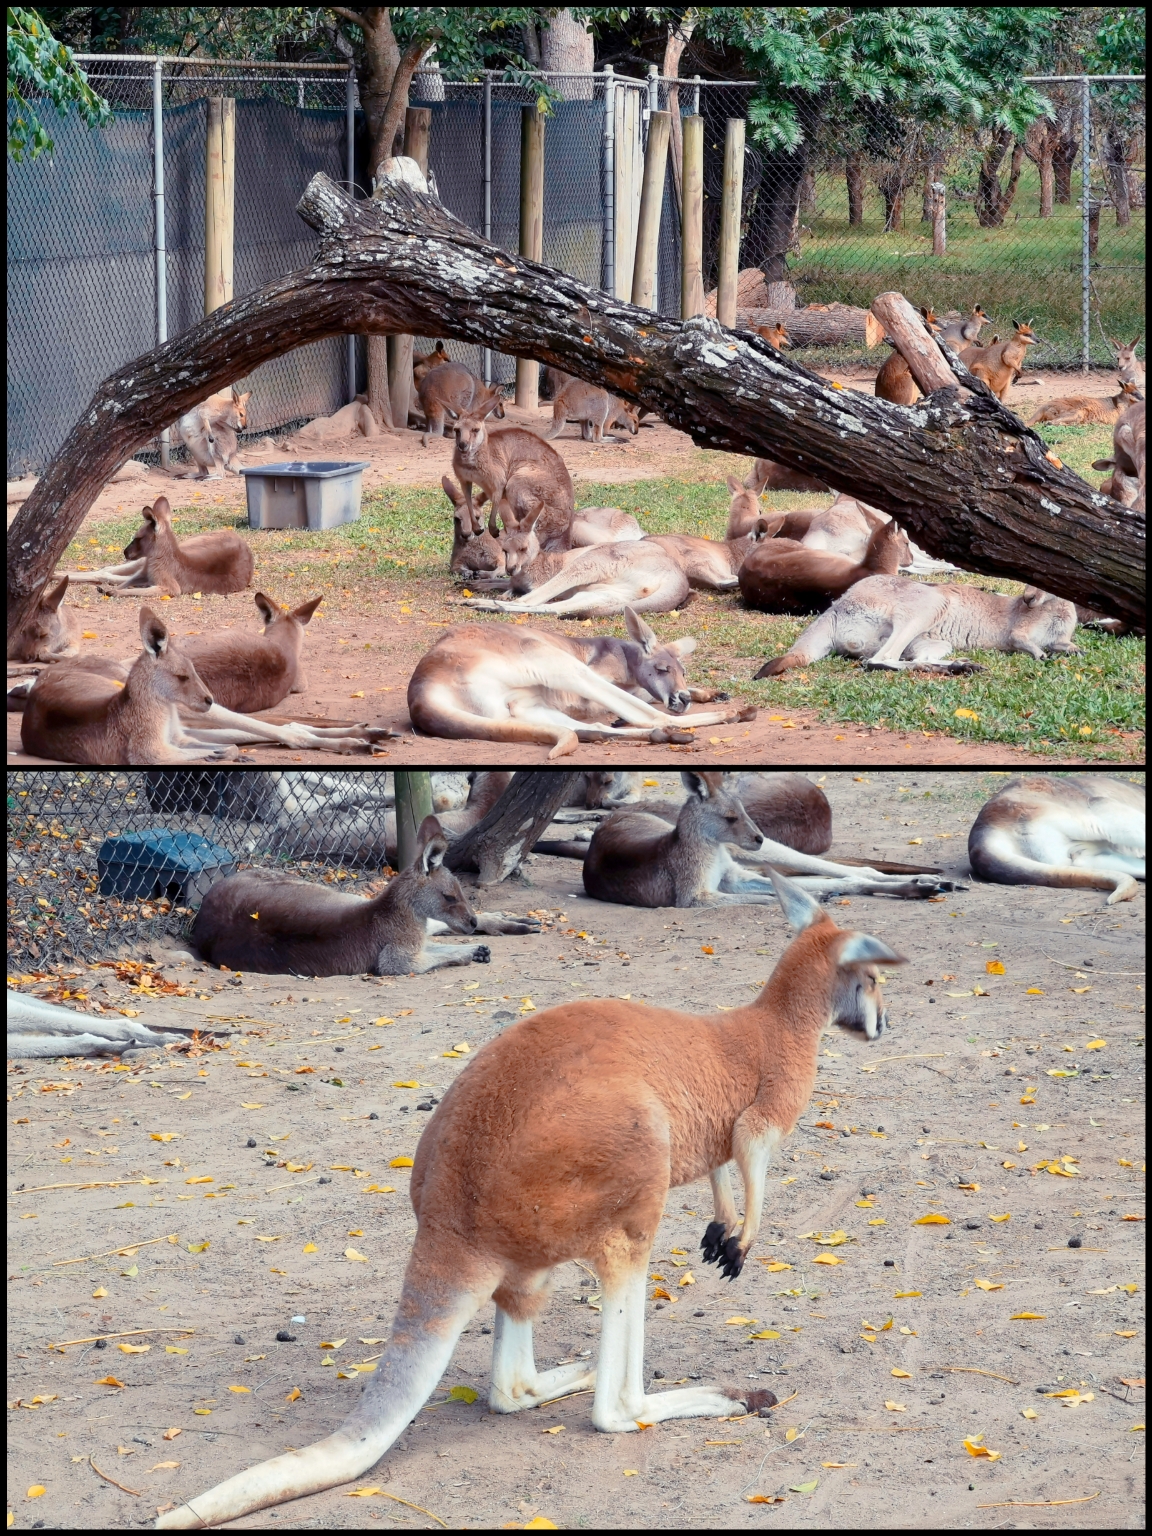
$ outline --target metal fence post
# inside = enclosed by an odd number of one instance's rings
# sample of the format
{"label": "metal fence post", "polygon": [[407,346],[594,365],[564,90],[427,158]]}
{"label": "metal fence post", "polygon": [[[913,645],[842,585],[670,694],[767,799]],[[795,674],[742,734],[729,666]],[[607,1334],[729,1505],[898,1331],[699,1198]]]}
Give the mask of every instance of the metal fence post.
{"label": "metal fence post", "polygon": [[[355,197],[355,107],[356,79],[354,66],[350,65],[346,85],[346,153],[348,190],[350,197]],[[350,333],[346,338],[348,383],[347,394],[348,403],[354,402],[356,394],[356,336]]]}
{"label": "metal fence post", "polygon": [[698,116],[700,112],[700,90],[701,78],[698,74],[693,77],[693,89],[691,113],[692,116]]}
{"label": "metal fence post", "polygon": [[615,177],[615,101],[613,67],[606,64],[604,92],[604,172],[603,187],[604,239],[602,265],[602,286],[605,293],[615,295],[615,246],[616,240]]}
{"label": "metal fence post", "polygon": [[[486,241],[490,243],[492,238],[492,91],[491,74],[485,70],[483,86],[482,123],[482,208],[483,234]],[[482,351],[482,375],[485,383],[490,384],[492,380],[492,350],[486,346]]]}
{"label": "metal fence post", "polygon": [[[156,58],[153,65],[154,234],[156,309],[156,336],[158,345],[167,341],[167,282],[165,212],[163,119],[162,74],[162,59]],[[169,429],[165,428],[159,438],[161,466],[166,470],[170,468],[170,440]]]}
{"label": "metal fence post", "polygon": [[1081,77],[1082,188],[1082,367],[1086,371],[1089,367],[1090,309],[1090,204],[1091,200],[1090,83],[1087,77]]}
{"label": "metal fence post", "polygon": [[647,83],[647,99],[643,114],[643,127],[645,135],[645,146],[647,141],[647,133],[651,120],[652,113],[658,110],[659,102],[659,74],[657,65],[653,64],[649,67]]}

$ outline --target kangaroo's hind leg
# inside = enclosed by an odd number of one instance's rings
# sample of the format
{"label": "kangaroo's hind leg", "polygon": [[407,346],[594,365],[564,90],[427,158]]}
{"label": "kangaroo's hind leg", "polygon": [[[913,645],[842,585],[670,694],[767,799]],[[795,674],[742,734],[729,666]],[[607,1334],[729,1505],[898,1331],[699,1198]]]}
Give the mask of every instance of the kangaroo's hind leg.
{"label": "kangaroo's hind leg", "polygon": [[491,1412],[510,1413],[537,1406],[556,1398],[593,1387],[596,1379],[595,1368],[588,1362],[580,1361],[543,1371],[536,1369],[533,1346],[533,1318],[538,1316],[547,1298],[547,1275],[542,1275],[532,1287],[513,1286],[506,1282],[495,1293],[496,1308],[491,1378],[488,1401]]}

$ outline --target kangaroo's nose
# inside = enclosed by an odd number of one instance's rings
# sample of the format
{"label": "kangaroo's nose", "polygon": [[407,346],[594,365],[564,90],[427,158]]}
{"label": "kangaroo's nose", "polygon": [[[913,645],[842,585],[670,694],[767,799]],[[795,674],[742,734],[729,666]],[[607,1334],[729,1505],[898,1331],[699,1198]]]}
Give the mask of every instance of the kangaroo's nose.
{"label": "kangaroo's nose", "polygon": [[669,702],[668,708],[674,713],[682,713],[686,711],[691,701],[689,692],[681,690],[675,693]]}

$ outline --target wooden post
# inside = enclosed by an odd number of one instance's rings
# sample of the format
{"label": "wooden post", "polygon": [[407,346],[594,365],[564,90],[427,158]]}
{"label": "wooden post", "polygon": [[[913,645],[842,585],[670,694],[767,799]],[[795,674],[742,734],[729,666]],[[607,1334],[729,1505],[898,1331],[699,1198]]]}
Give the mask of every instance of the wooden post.
{"label": "wooden post", "polygon": [[681,318],[685,319],[702,314],[704,310],[704,297],[702,267],[703,213],[703,158],[704,124],[702,115],[692,115],[682,118],[683,144],[682,205],[681,216]]}
{"label": "wooden post", "polygon": [[632,304],[652,308],[655,292],[658,244],[665,183],[670,132],[670,114],[665,111],[654,111],[650,114],[648,140],[646,149],[631,295]]}
{"label": "wooden post", "polygon": [[[387,337],[387,375],[392,424],[402,430],[407,426],[414,386],[412,373],[413,341],[412,335],[400,334]],[[431,112],[428,108],[406,108],[403,155],[416,161],[426,180],[428,173],[428,158]]]}
{"label": "wooden post", "polygon": [[739,258],[745,127],[744,120],[729,118],[726,130],[720,224],[717,302],[717,318],[723,326],[732,327],[735,323]]}
{"label": "wooden post", "polygon": [[397,834],[397,869],[404,870],[414,862],[418,830],[424,818],[432,813],[430,774],[426,771],[406,771],[396,770],[395,775],[395,803]]}
{"label": "wooden post", "polygon": [[901,293],[890,291],[880,295],[873,301],[872,312],[904,358],[915,382],[925,396],[930,395],[936,390],[949,387],[956,388],[959,382],[942,355],[934,339],[929,333],[920,315]]}
{"label": "wooden post", "polygon": [[946,190],[943,182],[933,181],[930,186],[931,212],[933,239],[933,256],[944,256],[946,249]]}
{"label": "wooden post", "polygon": [[235,100],[231,98],[209,98],[207,104],[205,242],[205,315],[233,299],[234,204],[235,200]]}
{"label": "wooden post", "polygon": [[[535,261],[542,261],[544,164],[544,117],[535,106],[522,108],[521,162],[520,167],[520,255]],[[515,404],[533,410],[537,409],[539,394],[539,364],[532,358],[517,358]]]}

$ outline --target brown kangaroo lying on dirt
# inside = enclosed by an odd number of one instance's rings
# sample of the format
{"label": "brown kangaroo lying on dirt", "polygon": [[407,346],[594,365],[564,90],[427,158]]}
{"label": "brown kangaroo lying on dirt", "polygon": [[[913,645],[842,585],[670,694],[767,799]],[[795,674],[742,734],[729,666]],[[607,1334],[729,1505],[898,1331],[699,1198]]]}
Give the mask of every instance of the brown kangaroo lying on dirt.
{"label": "brown kangaroo lying on dirt", "polygon": [[[496,1301],[489,1410],[515,1412],[594,1389],[591,1424],[603,1433],[629,1433],[664,1420],[751,1414],[775,1403],[775,1394],[743,1384],[649,1391],[644,1371],[644,1314],[654,1235],[671,1189],[708,1175],[716,1208],[703,1240],[704,1257],[738,1276],[760,1227],[769,1163],[811,1099],[822,1032],[834,1023],[860,1027],[873,1040],[886,1019],[877,970],[904,961],[890,946],[866,933],[841,930],[807,892],[778,876],[771,886],[795,935],[758,998],[732,1012],[695,1015],[627,1000],[574,1000],[511,1025],[481,1049],[445,1094],[421,1137],[410,1182],[418,1227],[390,1340],[366,1388],[338,1430],[315,1444],[245,1468],[159,1517],[162,1530],[210,1527],[359,1477],[373,1467],[412,1422],[449,1367],[457,1341],[481,1308]],[[591,1266],[603,1291],[600,1358],[537,1371],[531,1335],[559,1266],[576,1259]],[[738,1164],[744,1184],[744,1222],[741,1228],[727,1163]],[[244,1466],[244,1445],[213,1451],[224,1467]]]}
{"label": "brown kangaroo lying on dirt", "polygon": [[900,566],[911,561],[907,536],[894,521],[879,525],[870,535],[863,559],[858,562],[837,554],[802,547],[777,551],[778,547],[789,542],[774,537],[753,545],[740,568],[738,578],[744,602],[751,607],[774,613],[809,613],[826,608],[858,582],[877,575],[895,576]]}
{"label": "brown kangaroo lying on dirt", "polygon": [[95,584],[108,589],[108,595],[138,599],[143,596],[175,596],[190,592],[227,594],[244,590],[251,582],[255,562],[250,547],[231,529],[195,535],[179,542],[172,527],[170,502],[161,495],[152,507],[143,507],[144,522],[124,552],[126,559],[122,564],[93,571],[67,573],[71,582]]}
{"label": "brown kangaroo lying on dirt", "polygon": [[78,655],[79,626],[74,610],[62,607],[69,583],[69,577],[65,576],[51,589],[46,582],[39,595],[36,607],[7,643],[7,660],[24,662],[51,662]]}
{"label": "brown kangaroo lying on dirt", "polygon": [[1106,424],[1116,422],[1128,407],[1143,398],[1137,384],[1122,382],[1119,393],[1111,397],[1094,397],[1084,396],[1062,397],[1048,402],[1032,419],[1029,426],[1044,422],[1071,425],[1097,422]]}
{"label": "brown kangaroo lying on dirt", "polygon": [[415,863],[392,879],[381,894],[370,899],[338,892],[286,872],[254,868],[230,876],[210,887],[191,930],[191,945],[207,963],[236,970],[311,976],[424,973],[438,968],[491,961],[488,945],[452,946],[427,942],[430,934],[495,934],[539,932],[538,919],[506,917],[503,913],[474,913],[455,877],[442,864],[449,844],[436,817],[428,816],[419,826]]}

